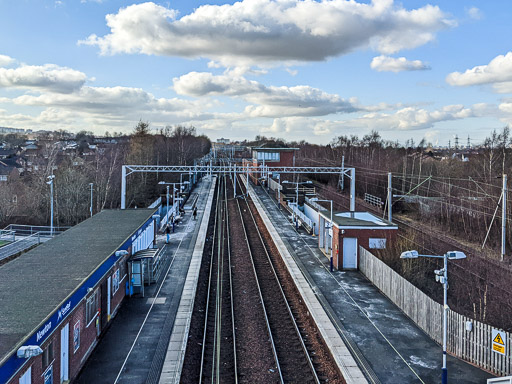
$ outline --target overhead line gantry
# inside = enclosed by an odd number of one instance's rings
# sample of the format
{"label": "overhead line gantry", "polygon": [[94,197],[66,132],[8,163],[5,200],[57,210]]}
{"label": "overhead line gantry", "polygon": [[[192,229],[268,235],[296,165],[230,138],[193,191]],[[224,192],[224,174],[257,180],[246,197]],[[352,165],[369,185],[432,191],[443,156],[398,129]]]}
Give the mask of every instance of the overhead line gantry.
{"label": "overhead line gantry", "polygon": [[182,166],[170,165],[122,165],[122,172],[121,197],[121,209],[126,209],[126,190],[127,176],[133,173],[155,172],[156,173],[192,173],[194,176],[194,182],[196,182],[198,173],[206,174],[210,175],[214,173],[220,174],[223,173],[234,173],[235,175],[239,173],[259,173],[298,174],[334,174],[343,176],[347,176],[350,180],[350,211],[355,211],[355,168],[339,167],[309,167],[281,166],[275,167],[259,165],[259,166],[250,165],[242,166],[237,164],[217,165],[210,164],[203,165]]}

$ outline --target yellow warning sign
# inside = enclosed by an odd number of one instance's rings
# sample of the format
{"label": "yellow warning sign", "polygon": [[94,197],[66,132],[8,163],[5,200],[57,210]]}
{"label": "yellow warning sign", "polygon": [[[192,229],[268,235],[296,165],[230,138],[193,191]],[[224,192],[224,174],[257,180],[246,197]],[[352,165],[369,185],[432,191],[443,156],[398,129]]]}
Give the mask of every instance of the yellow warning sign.
{"label": "yellow warning sign", "polygon": [[503,345],[504,345],[503,339],[501,338],[500,333],[497,333],[497,334],[493,340],[493,343],[497,343]]}
{"label": "yellow warning sign", "polygon": [[506,340],[507,334],[503,331],[501,331],[494,329],[492,331],[492,351],[499,354],[506,355]]}
{"label": "yellow warning sign", "polygon": [[493,351],[495,351],[501,354],[505,354],[505,347],[500,345],[496,344],[493,343],[493,347],[492,345]]}

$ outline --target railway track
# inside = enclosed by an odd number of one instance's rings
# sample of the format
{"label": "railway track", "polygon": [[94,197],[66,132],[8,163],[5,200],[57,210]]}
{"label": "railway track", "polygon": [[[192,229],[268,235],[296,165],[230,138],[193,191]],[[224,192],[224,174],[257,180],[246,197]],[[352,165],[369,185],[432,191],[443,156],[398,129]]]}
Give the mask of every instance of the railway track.
{"label": "railway track", "polygon": [[213,242],[208,280],[208,295],[206,304],[200,368],[199,383],[212,383],[237,382],[237,375],[235,341],[235,332],[233,316],[232,285],[230,270],[231,264],[229,237],[227,235],[228,227],[227,200],[225,184],[225,179],[220,179],[218,187],[218,198],[216,208]]}
{"label": "railway track", "polygon": [[[286,296],[281,286],[280,281],[270,257],[270,253],[260,231],[251,208],[247,199],[237,199],[240,214],[243,219],[245,235],[251,251],[251,256],[254,272],[257,277],[263,303],[267,317],[270,331],[272,338],[279,370],[283,382],[320,383],[319,379],[312,361]],[[241,183],[238,187],[243,191]]]}
{"label": "railway track", "polygon": [[[343,379],[312,321],[293,283],[282,280],[286,273],[281,270],[284,266],[275,263],[276,249],[269,241],[268,234],[261,233],[258,222],[262,220],[253,213],[254,208],[246,198],[234,198],[232,180],[225,176],[219,178],[216,209],[211,232],[211,248],[201,268],[200,277],[202,281],[198,288],[195,307],[191,327],[187,348],[181,382],[220,383],[344,383]],[[243,186],[238,184],[237,191],[244,191]]]}

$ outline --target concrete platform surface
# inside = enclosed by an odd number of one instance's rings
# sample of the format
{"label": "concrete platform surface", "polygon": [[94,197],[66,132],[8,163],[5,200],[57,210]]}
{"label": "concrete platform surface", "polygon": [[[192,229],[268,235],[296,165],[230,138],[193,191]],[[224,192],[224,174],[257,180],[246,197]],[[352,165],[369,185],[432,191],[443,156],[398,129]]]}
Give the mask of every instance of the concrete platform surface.
{"label": "concrete platform surface", "polygon": [[145,288],[145,297],[137,296],[126,298],[110,327],[104,335],[91,355],[75,382],[80,384],[117,383],[139,384],[144,383],[158,383],[168,345],[189,267],[210,189],[211,181],[204,177],[195,187],[199,195],[197,220],[193,220],[191,211],[185,207],[185,215],[171,236],[170,244],[165,245],[165,235],[159,235],[156,240],[159,247],[165,247],[165,260],[161,277],[157,283]]}
{"label": "concrete platform surface", "polygon": [[[314,291],[318,299],[335,324],[339,334],[348,345],[355,359],[370,383],[441,383],[442,348],[430,338],[360,273],[356,271],[345,272],[339,271],[330,272],[328,260],[318,248],[318,238],[309,235],[300,229],[298,233],[288,219],[288,212],[279,210],[276,202],[262,187],[255,187],[255,191],[269,217],[276,228],[282,240]],[[448,383],[485,383],[492,375],[452,356],[448,356]]]}

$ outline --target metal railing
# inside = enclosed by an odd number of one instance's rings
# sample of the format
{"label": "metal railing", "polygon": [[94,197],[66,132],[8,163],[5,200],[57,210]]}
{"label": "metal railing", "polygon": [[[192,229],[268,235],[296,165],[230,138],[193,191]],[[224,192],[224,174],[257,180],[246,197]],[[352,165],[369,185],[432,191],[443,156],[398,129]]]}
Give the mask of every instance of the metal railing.
{"label": "metal railing", "polygon": [[43,242],[47,241],[71,227],[56,227],[52,228],[48,226],[34,226],[28,225],[10,224],[2,230],[0,230],[0,240],[10,241],[10,243],[5,245],[0,248],[0,261],[15,255]]}
{"label": "metal railing", "polygon": [[0,240],[9,241],[15,241],[15,231],[11,230],[0,230]]}
{"label": "metal railing", "polygon": [[293,213],[297,216],[299,220],[308,231],[312,231],[313,229],[313,221],[308,217],[299,209],[298,208],[295,203],[288,203],[288,204],[292,210]]}
{"label": "metal railing", "polygon": [[162,203],[162,197],[160,197],[154,201],[148,208],[155,208],[161,205]]}
{"label": "metal railing", "polygon": [[30,236],[37,233],[41,236],[50,237],[55,236],[61,233],[70,228],[69,226],[54,227],[46,226],[20,225],[22,224],[10,224],[2,230],[5,231],[10,231],[14,232],[14,237],[23,236]]}
{"label": "metal railing", "polygon": [[384,204],[381,198],[367,193],[365,193],[364,197],[364,201],[370,204],[381,207]]}
{"label": "metal railing", "polygon": [[40,233],[35,233],[26,237],[22,237],[15,241],[0,248],[0,261],[9,257],[15,255],[28,249],[36,245],[38,245],[43,241],[42,238],[45,238],[45,240],[49,240],[48,236],[41,237]]}
{"label": "metal railing", "polygon": [[328,211],[328,209],[326,208],[314,201],[311,201],[311,199],[307,197],[305,199],[306,202],[318,211]]}

